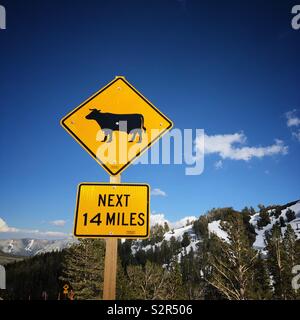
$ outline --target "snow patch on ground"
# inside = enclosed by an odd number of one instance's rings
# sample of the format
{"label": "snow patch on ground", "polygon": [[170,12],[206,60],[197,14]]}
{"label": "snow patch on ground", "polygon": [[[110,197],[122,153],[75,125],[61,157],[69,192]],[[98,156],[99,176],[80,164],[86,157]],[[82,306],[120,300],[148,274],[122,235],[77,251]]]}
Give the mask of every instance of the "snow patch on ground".
{"label": "snow patch on ground", "polygon": [[213,233],[223,240],[228,241],[228,236],[226,232],[221,229],[221,225],[220,224],[221,220],[215,220],[217,221],[210,222],[208,225],[209,232]]}
{"label": "snow patch on ground", "polygon": [[192,225],[188,225],[188,226],[177,228],[179,229],[175,229],[168,232],[164,235],[164,240],[169,241],[170,241],[171,237],[175,237],[176,240],[181,241],[184,233],[188,233],[189,234],[193,232],[193,227]]}

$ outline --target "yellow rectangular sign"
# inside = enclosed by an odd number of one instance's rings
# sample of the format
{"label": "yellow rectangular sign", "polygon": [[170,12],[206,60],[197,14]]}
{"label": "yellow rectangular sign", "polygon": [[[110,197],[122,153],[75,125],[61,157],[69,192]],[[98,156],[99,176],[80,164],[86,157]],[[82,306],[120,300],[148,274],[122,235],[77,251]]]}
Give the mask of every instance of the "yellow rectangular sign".
{"label": "yellow rectangular sign", "polygon": [[149,186],[145,184],[116,184],[94,183],[81,183],[78,187],[76,210],[75,214],[74,235],[81,238],[89,237],[92,238],[106,238],[110,237],[125,238],[147,238],[149,235],[150,221],[149,204]]}

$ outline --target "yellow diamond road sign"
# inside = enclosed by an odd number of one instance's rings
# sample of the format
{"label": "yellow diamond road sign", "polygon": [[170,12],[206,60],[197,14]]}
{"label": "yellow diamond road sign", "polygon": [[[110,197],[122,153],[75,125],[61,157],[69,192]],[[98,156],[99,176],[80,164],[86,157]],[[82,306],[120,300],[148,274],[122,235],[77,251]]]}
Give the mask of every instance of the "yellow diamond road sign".
{"label": "yellow diamond road sign", "polygon": [[111,237],[126,238],[147,238],[149,235],[149,186],[145,184],[115,184],[93,183],[81,183],[78,188],[76,210],[75,214],[74,235],[78,237],[105,238]]}
{"label": "yellow diamond road sign", "polygon": [[80,105],[61,120],[61,124],[92,157],[101,164],[108,173],[112,175],[116,175],[123,171],[129,164],[146,150],[165,133],[172,128],[172,122],[163,114],[149,101],[140,93],[123,77],[116,77],[115,79]]}

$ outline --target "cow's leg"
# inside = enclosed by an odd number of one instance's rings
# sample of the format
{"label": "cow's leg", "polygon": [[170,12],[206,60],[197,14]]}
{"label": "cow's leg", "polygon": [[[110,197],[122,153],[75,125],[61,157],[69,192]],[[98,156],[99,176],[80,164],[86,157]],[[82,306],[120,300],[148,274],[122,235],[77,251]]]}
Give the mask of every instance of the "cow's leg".
{"label": "cow's leg", "polygon": [[101,141],[101,142],[105,142],[107,139],[107,135],[105,131],[104,133],[104,137]]}
{"label": "cow's leg", "polygon": [[128,141],[130,142],[134,142],[134,141],[136,138],[138,131],[138,129],[134,129],[136,130],[133,130],[129,133],[132,134],[132,138]]}
{"label": "cow's leg", "polygon": [[102,141],[100,142],[111,142],[112,140],[112,131],[107,129],[105,130],[103,130],[104,137]]}
{"label": "cow's leg", "polygon": [[110,143],[112,140],[112,131],[108,131],[107,133],[107,137],[108,137],[107,143]]}
{"label": "cow's leg", "polygon": [[142,141],[142,129],[138,129],[137,132],[138,130],[139,138],[138,143],[141,143]]}

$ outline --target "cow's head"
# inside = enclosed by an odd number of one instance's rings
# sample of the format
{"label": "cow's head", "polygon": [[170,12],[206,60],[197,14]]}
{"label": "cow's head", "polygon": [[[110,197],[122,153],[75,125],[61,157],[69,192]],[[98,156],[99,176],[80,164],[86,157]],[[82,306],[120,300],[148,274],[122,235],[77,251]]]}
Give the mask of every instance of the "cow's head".
{"label": "cow's head", "polygon": [[95,118],[99,117],[99,115],[101,112],[101,110],[95,109],[88,109],[91,111],[86,117],[86,119],[97,119]]}

